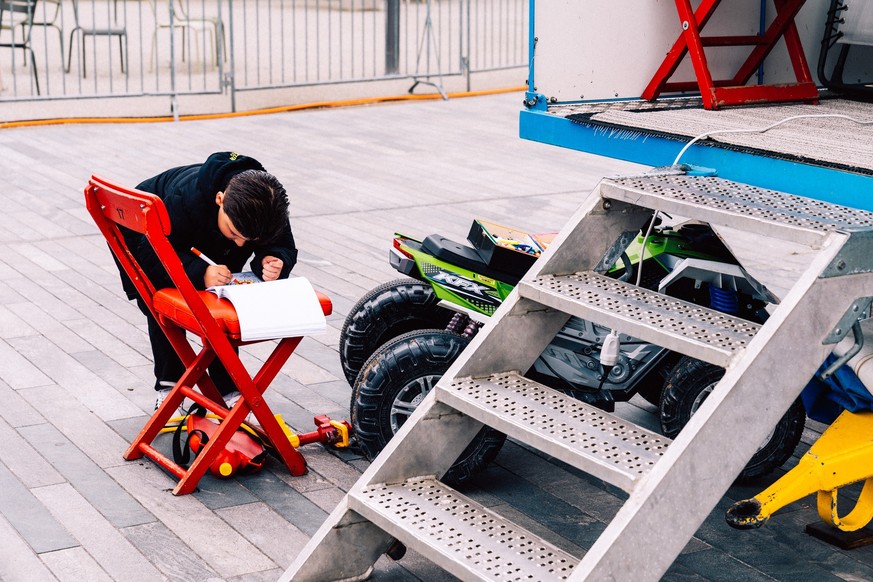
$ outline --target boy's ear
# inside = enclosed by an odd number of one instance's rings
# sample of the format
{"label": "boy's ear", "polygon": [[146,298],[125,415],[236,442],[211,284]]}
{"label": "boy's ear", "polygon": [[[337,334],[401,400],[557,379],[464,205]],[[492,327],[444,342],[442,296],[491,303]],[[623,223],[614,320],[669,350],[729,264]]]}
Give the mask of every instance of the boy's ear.
{"label": "boy's ear", "polygon": [[219,191],[216,195],[215,201],[217,205],[221,206],[223,203],[224,196],[224,192],[223,191]]}

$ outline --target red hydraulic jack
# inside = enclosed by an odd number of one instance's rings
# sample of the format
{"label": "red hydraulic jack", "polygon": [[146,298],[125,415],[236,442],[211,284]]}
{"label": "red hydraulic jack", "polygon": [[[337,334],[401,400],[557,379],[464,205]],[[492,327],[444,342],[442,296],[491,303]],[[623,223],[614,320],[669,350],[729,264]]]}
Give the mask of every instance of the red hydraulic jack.
{"label": "red hydraulic jack", "polygon": [[322,443],[339,448],[345,448],[349,446],[349,439],[352,429],[351,424],[347,421],[337,421],[331,420],[327,415],[319,415],[313,418],[316,426],[315,431],[295,435],[287,430],[287,425],[281,424],[286,428],[286,432],[289,436],[292,445],[296,448],[300,446],[312,443]]}
{"label": "red hydraulic jack", "polygon": [[[258,428],[244,424],[234,434],[223,450],[210,465],[211,473],[220,478],[227,478],[239,472],[252,473],[261,469],[265,460],[267,451],[262,443],[265,442]],[[294,449],[293,465],[300,468],[300,475],[306,471],[306,464],[303,457],[297,449],[304,444],[321,443],[338,448],[349,447],[351,428],[349,421],[334,421],[324,414],[313,418],[317,429],[311,432],[296,434],[289,428],[280,415],[276,415],[276,420],[285,433]],[[186,423],[189,435],[188,445],[197,454],[218,428],[218,424],[212,420],[216,415],[204,416],[192,414],[187,417]],[[182,457],[180,451],[173,454]],[[177,430],[168,425],[168,430]],[[260,437],[257,441],[251,435]]]}
{"label": "red hydraulic jack", "polygon": [[[794,101],[818,102],[818,90],[812,79],[794,19],[806,0],[774,0],[776,11],[774,19],[763,34],[748,36],[720,36],[702,37],[701,32],[722,0],[702,0],[696,11],[692,10],[690,0],[675,0],[682,31],[660,67],[642,94],[642,98],[650,101],[658,98],[662,92],[700,91],[704,107],[712,111],[728,105]],[[783,37],[797,81],[793,83],[770,85],[746,85],[779,40]],[[720,47],[735,46],[753,46],[751,53],[732,79],[713,81],[704,51],[704,46]],[[691,58],[697,82],[668,82],[686,54]]]}
{"label": "red hydraulic jack", "polygon": [[[315,443],[320,443],[337,448],[345,448],[349,446],[352,427],[348,421],[338,421],[330,419],[327,415],[318,415],[313,418],[317,430],[298,434],[294,433],[284,421],[281,414],[276,414],[275,418],[287,437],[293,449],[296,459],[294,464],[302,470],[298,472],[292,472],[293,475],[303,475],[307,470],[304,456],[296,449],[304,445]],[[253,432],[258,433],[257,427],[249,427]]]}

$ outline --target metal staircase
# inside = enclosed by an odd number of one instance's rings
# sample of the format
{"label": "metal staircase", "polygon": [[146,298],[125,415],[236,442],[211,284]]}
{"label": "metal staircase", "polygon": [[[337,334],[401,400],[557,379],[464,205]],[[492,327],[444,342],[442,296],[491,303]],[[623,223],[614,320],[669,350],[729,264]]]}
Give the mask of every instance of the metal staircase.
{"label": "metal staircase", "polygon": [[[649,174],[603,180],[536,264],[318,531],[284,575],[283,580],[362,580],[395,538],[449,572],[464,580],[659,580],[836,343],[850,330],[863,299],[873,293],[873,213],[767,190],[712,177],[693,177],[673,169]],[[765,324],[759,325],[602,276],[655,210],[710,223],[748,236],[799,242],[813,249],[812,260]],[[725,376],[674,441],[668,439],[522,377],[518,370],[526,370],[572,314],[726,368]],[[627,492],[628,499],[585,556],[573,556],[437,481],[484,423]]]}

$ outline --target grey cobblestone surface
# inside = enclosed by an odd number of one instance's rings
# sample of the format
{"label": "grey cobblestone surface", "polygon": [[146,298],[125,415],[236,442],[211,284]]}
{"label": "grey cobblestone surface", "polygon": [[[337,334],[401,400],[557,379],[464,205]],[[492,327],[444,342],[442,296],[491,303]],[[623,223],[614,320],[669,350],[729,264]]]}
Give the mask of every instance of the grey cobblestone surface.
{"label": "grey cobblestone surface", "polygon": [[[300,431],[311,430],[314,414],[347,415],[350,390],[342,377],[337,350],[339,331],[349,308],[372,286],[397,277],[385,258],[394,231],[422,237],[437,232],[462,241],[475,217],[539,232],[557,230],[602,176],[640,171],[638,166],[519,140],[516,127],[521,94],[446,101],[416,102],[180,123],[64,125],[1,130],[0,143],[4,179],[0,196],[0,456],[0,580],[275,580],[368,463],[352,452],[339,455],[312,444],[303,450],[311,472],[292,478],[273,462],[260,474],[221,481],[205,476],[197,493],[177,498],[169,493],[174,481],[148,460],[125,462],[121,454],[152,411],[151,363],[144,321],[136,307],[124,299],[109,252],[83,206],[82,190],[92,172],[130,186],[168,167],[202,161],[213,151],[236,150],[256,157],[288,187],[293,226],[301,250],[298,271],[334,300],[328,334],[305,339],[266,395],[272,407]],[[667,575],[669,580],[873,580],[873,550],[838,551],[801,533],[803,524],[816,520],[814,506],[804,500],[761,532],[741,533],[727,529],[717,509]],[[533,530],[558,529],[560,545],[574,552],[589,546],[621,502],[616,492],[511,442],[487,473],[470,486],[468,493],[495,510],[514,516]],[[441,580],[449,577],[412,553],[398,563],[380,560],[373,580]],[[258,364],[264,351],[243,350],[244,362]],[[731,489],[732,499],[756,493],[759,487]]]}

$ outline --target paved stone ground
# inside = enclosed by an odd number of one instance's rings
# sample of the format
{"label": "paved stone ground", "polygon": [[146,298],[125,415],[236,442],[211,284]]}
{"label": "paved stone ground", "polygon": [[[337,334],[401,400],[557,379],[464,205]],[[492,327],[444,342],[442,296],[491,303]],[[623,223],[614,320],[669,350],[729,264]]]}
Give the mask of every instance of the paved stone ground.
{"label": "paved stone ground", "polygon": [[[82,189],[92,172],[129,185],[171,166],[201,161],[214,151],[231,149],[255,156],[287,186],[292,198],[292,223],[301,252],[297,271],[334,300],[328,334],[305,339],[267,394],[272,407],[300,431],[310,430],[315,413],[347,418],[350,389],[342,377],[337,350],[339,331],[350,307],[367,289],[397,276],[386,261],[391,234],[397,231],[419,236],[437,232],[462,241],[476,216],[539,232],[558,229],[602,176],[640,171],[641,167],[520,140],[515,136],[521,94],[166,124],[65,125],[0,131],[0,155],[4,160],[0,233],[0,580],[275,580],[368,464],[352,451],[334,453],[314,444],[303,449],[311,472],[294,479],[274,463],[260,474],[222,481],[206,476],[195,495],[172,497],[173,480],[149,461],[124,462],[122,453],[153,407],[150,353],[141,313],[123,297],[109,252],[83,206]],[[665,577],[670,580],[873,580],[873,549],[841,551],[803,534],[803,525],[817,520],[811,498],[787,508],[766,528],[745,534],[728,529],[721,516],[732,500],[748,497],[767,484],[732,488]],[[556,530],[558,545],[580,553],[592,543],[621,503],[621,493],[514,443],[508,443],[493,466],[465,491],[494,510],[513,517],[534,531]],[[412,553],[399,562],[379,561],[374,580],[441,580],[449,577]],[[244,350],[245,362],[255,364],[265,355],[262,349]],[[645,421],[649,411],[641,404],[623,409]]]}

